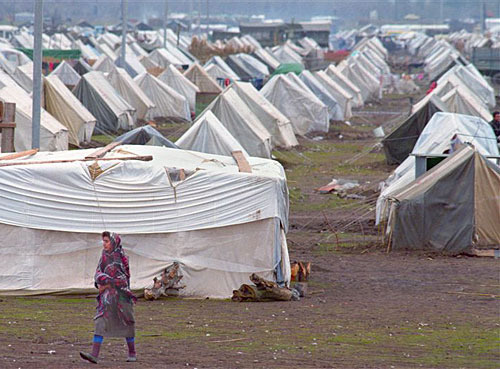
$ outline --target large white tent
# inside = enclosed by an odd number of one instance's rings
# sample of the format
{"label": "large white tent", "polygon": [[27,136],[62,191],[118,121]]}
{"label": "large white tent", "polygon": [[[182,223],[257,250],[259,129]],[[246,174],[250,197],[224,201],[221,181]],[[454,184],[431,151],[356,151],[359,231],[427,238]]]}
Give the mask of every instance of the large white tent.
{"label": "large white tent", "polygon": [[154,117],[163,117],[180,118],[191,122],[191,116],[188,102],[186,98],[163,82],[149,73],[144,73],[133,79],[146,94],[156,106],[151,113]]}
{"label": "large white tent", "polygon": [[353,96],[347,91],[339,85],[332,79],[325,72],[321,70],[313,73],[316,78],[327,90],[335,99],[339,104],[343,114],[341,120],[346,120],[352,118],[352,106]]}
{"label": "large white tent", "polygon": [[328,68],[324,71],[332,80],[346,91],[351,94],[352,98],[352,107],[359,107],[363,106],[364,102],[363,98],[361,94],[361,90],[351,81],[338,70],[334,65],[330,64]]}
{"label": "large white tent", "polygon": [[[131,288],[142,291],[168,266],[175,262],[179,264],[185,287],[179,294],[186,296],[228,298],[254,272],[265,278],[287,284],[290,280],[290,267],[285,235],[288,225],[288,194],[284,169],[276,161],[247,157],[252,173],[240,173],[234,158],[162,147],[126,145],[106,154],[106,161],[88,162],[82,160],[95,150],[78,150],[50,153],[41,152],[27,159],[16,159],[0,171],[0,226],[3,238],[0,248],[0,293],[22,295],[48,293],[70,293],[95,291],[92,279],[101,252],[100,233],[106,229],[119,233],[132,270]],[[119,158],[152,155],[152,161],[123,160]],[[182,169],[186,176],[181,179],[176,174]],[[42,163],[29,165],[22,161],[37,161]],[[75,160],[57,164],[58,160]]]}
{"label": "large white tent", "polygon": [[303,70],[299,77],[304,84],[328,107],[329,116],[330,120],[343,120],[344,115],[342,110],[339,104],[335,98],[330,93],[313,75],[309,70]]}

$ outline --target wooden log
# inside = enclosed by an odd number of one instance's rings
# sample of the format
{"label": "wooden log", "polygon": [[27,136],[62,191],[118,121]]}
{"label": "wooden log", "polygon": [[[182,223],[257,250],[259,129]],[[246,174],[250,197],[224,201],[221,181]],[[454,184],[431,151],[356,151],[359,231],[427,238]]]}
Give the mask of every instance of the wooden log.
{"label": "wooden log", "polygon": [[18,165],[29,165],[44,164],[67,163],[83,161],[83,162],[90,161],[110,161],[114,160],[123,161],[131,160],[146,161],[150,161],[153,159],[151,155],[145,156],[134,156],[114,158],[105,158],[91,159],[87,158],[81,159],[63,159],[59,160],[41,161],[32,161],[8,163],[0,163],[0,167],[4,167]]}
{"label": "wooden log", "polygon": [[274,282],[265,280],[254,273],[250,276],[250,280],[255,284],[255,286],[244,284],[237,290],[234,289],[232,299],[234,301],[288,301],[292,300],[293,294],[292,290],[284,287],[280,287]]}
{"label": "wooden log", "polygon": [[180,265],[175,261],[173,264],[164,269],[159,279],[155,277],[153,280],[153,288],[146,288],[144,291],[144,296],[146,300],[155,300],[163,296],[168,296],[172,292],[177,292],[181,289],[185,288],[185,286],[180,284],[180,282],[183,276],[180,270]]}
{"label": "wooden log", "polygon": [[86,156],[86,159],[92,159],[101,158],[107,153],[116,147],[122,144],[122,142],[118,142],[120,141],[116,142],[112,142],[104,147],[101,148]]}
{"label": "wooden log", "polygon": [[28,150],[0,157],[0,160],[10,160],[17,159],[21,157],[27,156],[31,156],[35,154],[40,150],[38,149],[30,149],[32,150]]}

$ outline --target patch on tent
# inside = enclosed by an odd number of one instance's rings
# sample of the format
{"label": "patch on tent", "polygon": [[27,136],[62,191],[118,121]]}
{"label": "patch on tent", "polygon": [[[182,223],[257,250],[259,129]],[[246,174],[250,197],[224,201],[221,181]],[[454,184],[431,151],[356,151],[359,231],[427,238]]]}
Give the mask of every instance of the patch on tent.
{"label": "patch on tent", "polygon": [[90,176],[93,182],[94,181],[100,176],[100,175],[116,166],[119,164],[115,164],[106,169],[102,169],[99,165],[97,161],[94,161],[93,164],[92,164],[87,167],[89,171]]}

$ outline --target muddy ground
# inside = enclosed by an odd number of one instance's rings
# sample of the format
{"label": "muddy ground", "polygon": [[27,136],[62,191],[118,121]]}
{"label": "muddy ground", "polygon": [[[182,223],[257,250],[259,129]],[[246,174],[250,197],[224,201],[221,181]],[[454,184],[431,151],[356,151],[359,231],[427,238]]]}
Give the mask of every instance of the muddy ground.
{"label": "muddy ground", "polygon": [[[291,207],[288,240],[291,259],[313,262],[308,297],[296,302],[236,303],[225,300],[200,300],[171,298],[152,302],[140,300],[136,308],[138,363],[125,363],[126,347],[120,339],[105,340],[99,366],[106,368],[432,368],[500,368],[500,275],[499,260],[464,256],[448,257],[422,253],[398,252],[386,253],[380,230],[374,226],[374,205],[378,183],[394,169],[384,164],[384,156],[372,133],[375,127],[382,125],[388,130],[409,108],[408,96],[387,95],[383,101],[364,107],[351,121],[351,126],[341,123],[333,124],[328,135],[300,139],[300,148],[274,153],[286,168],[289,183]],[[0,297],[0,368],[85,368],[93,365],[79,360],[78,351],[89,350],[93,327],[92,319],[95,303],[92,297],[50,297],[24,298]],[[359,180],[361,187],[357,192],[364,199],[346,199],[333,194],[319,194],[315,189],[328,183],[333,177]],[[171,138],[178,137],[186,127],[164,124],[161,129]]]}

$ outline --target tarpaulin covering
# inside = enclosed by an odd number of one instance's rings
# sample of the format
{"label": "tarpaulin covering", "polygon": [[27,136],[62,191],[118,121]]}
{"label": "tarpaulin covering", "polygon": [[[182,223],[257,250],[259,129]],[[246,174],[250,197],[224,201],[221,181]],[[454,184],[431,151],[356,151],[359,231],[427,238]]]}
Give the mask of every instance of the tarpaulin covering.
{"label": "tarpaulin covering", "polygon": [[[257,158],[248,158],[253,173],[240,173],[234,158],[160,147],[127,145],[118,147],[105,156],[116,160],[93,162],[76,161],[65,163],[22,165],[22,161],[36,161],[82,159],[95,150],[77,150],[54,153],[39,153],[27,159],[15,159],[20,165],[4,167],[0,169],[0,226],[4,239],[0,247],[0,292],[14,294],[95,291],[92,279],[101,250],[100,234],[104,229],[121,233],[122,243],[130,259],[132,289],[143,289],[171,263],[179,262],[186,288],[179,291],[183,295],[202,297],[229,297],[234,289],[247,282],[250,273],[258,273],[266,278],[286,282],[291,278],[285,234],[288,224],[288,194],[284,170],[278,162]],[[152,155],[153,161],[118,160],[119,157]],[[177,175],[181,168],[185,174],[184,180]]]}
{"label": "tarpaulin covering", "polygon": [[208,93],[217,94],[223,91],[222,89],[214,79],[208,75],[208,73],[197,63],[193,63],[189,68],[183,75],[187,78],[198,87],[201,93]]}
{"label": "tarpaulin covering", "polygon": [[310,71],[304,70],[299,77],[310,90],[328,107],[329,117],[330,120],[343,120],[343,113],[338,102],[320,82],[314,77]]}
{"label": "tarpaulin covering", "polygon": [[339,104],[342,111],[342,120],[346,120],[352,118],[352,106],[353,96],[346,90],[338,84],[328,75],[323,71],[318,71],[313,73],[316,78],[327,90],[335,99]]}
{"label": "tarpaulin covering", "polygon": [[[81,55],[81,51],[78,49],[63,50],[57,49],[42,49],[42,57],[45,61],[45,59],[51,59],[50,61],[58,60],[61,61],[67,59],[79,59]],[[33,49],[23,48],[19,48],[17,49],[27,55],[31,59],[33,59]]]}
{"label": "tarpaulin covering", "polygon": [[80,76],[67,62],[63,61],[49,74],[52,75],[56,75],[63,84],[67,86],[76,86],[81,78]]}

